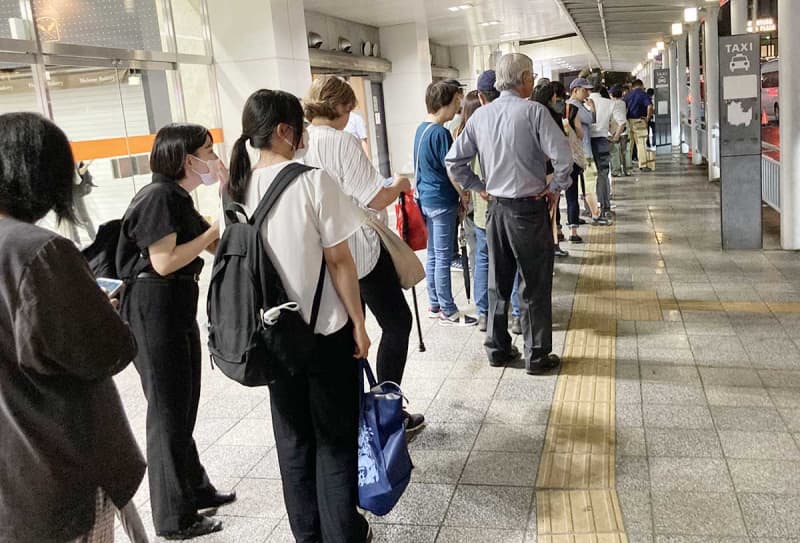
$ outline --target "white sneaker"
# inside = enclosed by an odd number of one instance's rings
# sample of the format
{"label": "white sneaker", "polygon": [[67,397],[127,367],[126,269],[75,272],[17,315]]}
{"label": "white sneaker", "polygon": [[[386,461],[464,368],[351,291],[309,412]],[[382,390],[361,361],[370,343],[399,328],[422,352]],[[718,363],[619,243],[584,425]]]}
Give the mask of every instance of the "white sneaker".
{"label": "white sneaker", "polygon": [[476,326],[479,319],[457,312],[448,317],[442,313],[440,317],[439,324],[445,326],[458,326],[463,327]]}

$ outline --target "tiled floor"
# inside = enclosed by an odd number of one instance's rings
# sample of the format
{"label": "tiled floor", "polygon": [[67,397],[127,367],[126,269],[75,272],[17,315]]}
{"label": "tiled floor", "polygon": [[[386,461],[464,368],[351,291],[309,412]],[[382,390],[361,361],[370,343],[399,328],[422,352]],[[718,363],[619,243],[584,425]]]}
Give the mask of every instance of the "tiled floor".
{"label": "tiled floor", "polygon": [[[800,543],[800,257],[781,251],[721,252],[719,237],[718,185],[707,183],[705,173],[668,156],[654,173],[618,180],[614,189],[619,220],[613,229],[584,229],[587,245],[563,245],[573,254],[557,263],[553,298],[555,351],[566,353],[562,376],[529,377],[520,366],[498,369],[487,366],[478,330],[443,328],[422,317],[427,351],[419,354],[415,335],[403,385],[413,411],[424,412],[430,424],[410,445],[416,467],[410,487],[397,508],[385,518],[371,518],[379,542],[568,543],[619,541],[669,543]],[[253,543],[293,541],[285,519],[266,390],[241,388],[205,364],[200,412],[195,434],[204,464],[219,488],[237,488],[239,502],[219,511],[226,529],[200,541]],[[136,373],[131,367],[117,378],[130,420],[143,446],[145,407]],[[555,484],[541,459],[570,454],[572,483]],[[147,526],[151,525],[146,482],[135,498]],[[467,309],[460,272],[453,274],[461,305]],[[593,379],[592,391],[569,380],[580,367],[581,384]],[[580,457],[597,457],[602,465],[576,462]],[[600,405],[607,405],[614,417],[599,417]],[[591,466],[601,466],[603,477],[592,479]],[[595,413],[589,423],[577,415]],[[588,411],[575,411],[566,399]]]}

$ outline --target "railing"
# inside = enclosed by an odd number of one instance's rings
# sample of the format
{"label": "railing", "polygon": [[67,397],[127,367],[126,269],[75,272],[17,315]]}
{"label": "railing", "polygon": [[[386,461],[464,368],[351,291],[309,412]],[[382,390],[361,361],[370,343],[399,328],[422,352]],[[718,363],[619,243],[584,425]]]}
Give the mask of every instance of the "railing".
{"label": "railing", "polygon": [[762,200],[775,210],[780,212],[780,162],[762,154],[761,170],[762,168]]}
{"label": "railing", "polygon": [[694,133],[695,137],[699,138],[699,142],[698,148],[702,156],[705,157],[708,162],[712,162],[709,158],[708,151],[708,146],[706,130],[702,128],[698,128]]}

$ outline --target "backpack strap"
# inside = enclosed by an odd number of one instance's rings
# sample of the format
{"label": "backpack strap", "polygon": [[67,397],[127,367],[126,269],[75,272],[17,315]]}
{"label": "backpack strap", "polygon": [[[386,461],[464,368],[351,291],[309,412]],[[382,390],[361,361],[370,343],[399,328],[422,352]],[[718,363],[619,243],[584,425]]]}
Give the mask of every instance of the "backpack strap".
{"label": "backpack strap", "polygon": [[250,224],[259,228],[262,223],[285,190],[290,185],[294,182],[297,177],[304,173],[313,169],[313,167],[295,162],[291,162],[279,172],[264,196],[250,219]]}
{"label": "backpack strap", "polygon": [[[259,228],[284,191],[302,174],[316,168],[295,162],[291,162],[279,172],[259,204],[250,220],[250,224]],[[311,313],[310,324],[312,331],[314,330],[318,319],[324,283],[326,265],[323,255]],[[226,215],[229,210],[226,206]]]}

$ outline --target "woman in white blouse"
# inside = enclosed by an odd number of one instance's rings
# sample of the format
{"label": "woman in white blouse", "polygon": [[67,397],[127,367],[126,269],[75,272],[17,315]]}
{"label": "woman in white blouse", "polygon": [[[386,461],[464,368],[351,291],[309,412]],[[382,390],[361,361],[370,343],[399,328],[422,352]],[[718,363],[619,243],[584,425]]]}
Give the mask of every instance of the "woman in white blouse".
{"label": "woman in white blouse", "polygon": [[[314,81],[303,103],[306,117],[310,121],[308,149],[304,160],[306,164],[324,169],[339,182],[343,191],[350,196],[368,213],[378,213],[381,220],[386,220],[385,208],[396,201],[401,192],[411,190],[409,178],[401,177],[385,179],[375,168],[361,148],[357,139],[344,130],[356,102],[354,91],[344,79],[334,76],[322,76]],[[375,316],[383,331],[377,357],[378,380],[401,383],[407,356],[412,320],[411,313],[404,296],[391,258],[375,231],[365,225],[348,240],[357,268],[362,300]],[[425,423],[422,414],[410,414],[404,411],[406,432],[420,430]]]}
{"label": "woman in white blouse", "polygon": [[[271,410],[285,503],[292,532],[297,541],[322,541],[334,543],[359,543],[371,541],[372,535],[367,522],[357,510],[357,446],[359,403],[359,363],[353,359],[367,357],[370,342],[365,329],[356,271],[346,240],[362,226],[358,208],[325,171],[314,169],[302,174],[287,188],[268,215],[261,230],[266,250],[281,279],[290,299],[298,303],[304,318],[309,322],[321,261],[324,257],[327,269],[315,331],[317,338],[310,367],[300,375],[280,378],[270,385]],[[229,195],[252,213],[277,176],[303,146],[303,111],[299,100],[289,93],[262,89],[250,96],[245,105],[242,120],[243,132],[234,145],[230,166]],[[257,163],[252,167],[246,147],[247,142],[260,153]]]}

